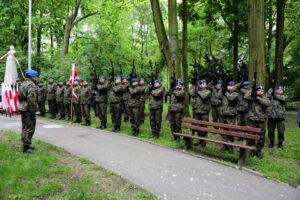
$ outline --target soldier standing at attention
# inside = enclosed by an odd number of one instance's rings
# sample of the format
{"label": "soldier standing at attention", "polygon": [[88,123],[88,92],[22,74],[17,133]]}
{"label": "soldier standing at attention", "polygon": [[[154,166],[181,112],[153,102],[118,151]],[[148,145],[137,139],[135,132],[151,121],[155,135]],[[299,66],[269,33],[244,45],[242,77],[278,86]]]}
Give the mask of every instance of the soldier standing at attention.
{"label": "soldier standing at attention", "polygon": [[47,91],[43,84],[43,81],[39,81],[38,86],[38,107],[40,112],[39,116],[44,117],[45,117],[45,111],[46,113],[45,104],[46,99]]}
{"label": "soldier standing at attention", "polygon": [[174,137],[174,141],[175,139],[177,143],[178,142],[180,141],[180,137],[173,134],[176,133],[180,133],[181,131],[181,125],[183,117],[183,105],[185,97],[185,93],[182,80],[180,79],[179,78],[175,88],[169,87],[171,88],[167,91],[167,95],[171,96],[170,97],[170,102],[168,108],[168,116],[170,124],[171,131]]}
{"label": "soldier standing at attention", "polygon": [[96,92],[95,103],[96,101],[96,112],[98,115],[101,125],[98,127],[96,128],[104,129],[108,126],[106,126],[107,122],[107,98],[108,92],[110,88],[110,84],[105,82],[105,76],[99,76],[99,83],[97,84],[94,83],[93,86],[93,90],[97,91]]}
{"label": "soldier standing at attention", "polygon": [[144,84],[144,78],[141,78],[139,82],[140,90],[141,88],[140,103],[140,124],[142,125],[144,123],[145,117],[145,105],[146,97],[145,92],[146,86]]}
{"label": "soldier standing at attention", "polygon": [[79,100],[80,95],[80,91],[81,87],[79,83],[80,81],[80,79],[76,78],[74,82],[72,98],[72,102],[73,104],[76,117],[76,121],[75,119],[74,123],[79,123],[81,122],[82,116],[80,104],[80,98]]}
{"label": "soldier standing at attention", "polygon": [[123,86],[121,82],[121,78],[122,77],[118,76],[116,77],[115,78],[115,84],[111,86],[109,99],[110,103],[110,111],[111,115],[112,123],[114,126],[113,132],[119,132],[120,130],[122,114],[122,108],[121,110],[122,100]]}
{"label": "soldier standing at attention", "polygon": [[82,125],[89,126],[91,125],[90,108],[91,100],[92,96],[92,92],[91,88],[88,84],[88,79],[83,79],[83,87],[81,87],[80,92],[80,100],[81,112],[85,120],[85,123]]}
{"label": "soldier standing at attention", "polygon": [[[250,109],[248,115],[248,126],[249,126],[262,129],[261,130],[260,134],[259,132],[260,139],[258,140],[256,145],[257,149],[256,156],[260,159],[262,159],[261,150],[264,146],[265,138],[265,128],[267,117],[267,115],[266,110],[270,103],[269,99],[267,97],[263,96],[264,92],[264,86],[260,86],[256,88],[256,91],[254,91],[254,95],[252,95],[252,90],[248,91],[245,96],[246,99],[251,100],[253,100],[251,102]],[[250,140],[249,139],[249,144],[250,146],[254,146],[255,142],[256,141]],[[253,149],[250,153],[251,158],[255,155],[255,151]]]}
{"label": "soldier standing at attention", "polygon": [[223,82],[222,80],[218,80],[217,83],[217,85],[211,87],[212,95],[211,99],[212,113],[212,118],[213,122],[219,123],[221,121],[220,110],[222,103],[223,94],[222,90],[222,86]]}
{"label": "soldier standing at attention", "polygon": [[144,92],[150,95],[149,107],[150,111],[150,123],[152,131],[152,135],[148,138],[150,139],[154,137],[157,139],[159,138],[159,134],[160,132],[162,119],[163,103],[163,99],[165,91],[165,88],[161,85],[162,81],[163,80],[159,79],[154,81],[154,85],[149,84]]}
{"label": "soldier standing at attention", "polygon": [[[194,108],[195,118],[196,120],[209,121],[210,102],[211,100],[211,92],[207,87],[207,81],[204,79],[198,81],[198,85],[193,87],[195,88],[192,90],[190,90],[190,94],[194,100]],[[206,141],[205,141],[200,140],[195,143],[196,146],[200,144],[201,144],[202,148],[206,146]],[[198,136],[202,137],[206,137],[208,132],[198,131]]]}
{"label": "soldier standing at attention", "polygon": [[270,143],[269,148],[273,148],[274,146],[275,135],[274,134],[276,126],[277,126],[278,134],[278,148],[281,148],[283,151],[283,146],[285,126],[284,122],[285,118],[285,114],[286,108],[285,109],[286,102],[288,97],[287,96],[283,94],[284,90],[285,89],[281,86],[280,86],[275,89],[277,90],[273,92],[273,88],[270,88],[267,94],[267,96],[270,100],[270,104],[268,108],[267,107],[268,121],[268,136],[270,140]]}
{"label": "soldier standing at attention", "polygon": [[59,114],[60,112],[60,116],[59,120],[64,120],[65,118],[65,114],[64,97],[64,92],[65,88],[64,86],[64,82],[63,80],[59,80],[58,82],[58,86],[56,92],[56,99],[58,110]]}
{"label": "soldier standing at attention", "polygon": [[129,88],[129,96],[128,103],[129,113],[132,130],[132,135],[136,137],[139,133],[140,119],[140,109],[141,89],[139,85],[138,84],[138,80],[137,78],[133,78],[131,81],[131,85]]}
{"label": "soldier standing at attention", "polygon": [[124,122],[127,122],[129,118],[128,103],[129,94],[129,90],[130,82],[129,84],[128,79],[125,75],[123,79],[123,84],[122,105],[123,114],[124,118]]}
{"label": "soldier standing at attention", "polygon": [[[227,90],[224,95],[222,99],[222,105],[221,109],[222,123],[226,124],[230,124],[234,125],[235,123],[237,113],[237,109],[236,107],[238,103],[238,99],[239,95],[236,91],[235,83],[232,81],[230,81],[227,86]],[[231,155],[233,152],[233,148],[232,146],[224,145],[222,149],[223,151],[228,150]],[[222,134],[222,137],[226,143],[229,139],[230,142],[234,142],[234,137],[230,136],[223,136]]]}
{"label": "soldier standing at attention", "polygon": [[36,112],[38,108],[37,102],[38,98],[38,93],[37,88],[35,84],[38,74],[38,72],[34,70],[26,70],[25,73],[27,78],[25,80],[21,85],[19,89],[19,99],[21,116],[22,124],[22,137],[23,149],[23,153],[30,153],[34,152],[34,148],[30,146],[32,142],[31,141],[33,135],[35,131],[36,123]]}
{"label": "soldier standing at attention", "polygon": [[64,88],[64,105],[66,109],[68,117],[68,121],[70,121],[72,117],[71,116],[71,105],[72,93],[72,89],[71,84],[68,78],[66,81],[66,86]]}
{"label": "soldier standing at attention", "polygon": [[47,98],[49,109],[49,111],[51,115],[49,118],[51,119],[55,119],[56,117],[56,98],[55,100],[56,94],[57,85],[58,84],[54,83],[54,77],[50,77],[49,79],[49,83],[47,89]]}
{"label": "soldier standing at attention", "polygon": [[246,81],[242,83],[242,87],[239,92],[239,97],[237,107],[237,117],[238,125],[241,126],[246,126],[247,124],[247,114],[249,110],[249,102],[248,100],[244,98],[245,94],[250,90],[251,90],[250,86],[250,82]]}

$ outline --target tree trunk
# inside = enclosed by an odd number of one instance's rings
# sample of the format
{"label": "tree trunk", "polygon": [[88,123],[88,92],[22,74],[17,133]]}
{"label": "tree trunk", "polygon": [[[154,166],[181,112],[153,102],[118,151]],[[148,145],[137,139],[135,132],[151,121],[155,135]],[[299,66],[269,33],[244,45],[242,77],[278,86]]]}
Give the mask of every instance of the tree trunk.
{"label": "tree trunk", "polygon": [[239,22],[238,13],[239,15],[238,8],[238,2],[236,1],[234,1],[234,13],[235,17],[234,24],[234,28],[232,33],[233,43],[233,80],[236,82],[238,82],[238,49],[239,39],[238,35],[239,33]]}
{"label": "tree trunk", "polygon": [[265,75],[266,71],[265,60],[265,51],[264,46],[265,48],[264,37],[264,0],[248,0],[248,18],[249,22],[248,26],[249,44],[249,80],[253,80],[254,72],[257,72],[257,85],[261,85],[265,86]]}
{"label": "tree trunk", "polygon": [[184,115],[188,117],[190,116],[189,109],[189,87],[188,68],[187,50],[188,42],[188,33],[187,29],[188,23],[188,17],[187,0],[183,0],[183,14],[182,18],[183,24],[183,30],[182,35],[183,33],[182,46],[182,64],[183,78],[185,91],[186,95],[185,94],[184,109]]}
{"label": "tree trunk", "polygon": [[283,67],[283,54],[284,34],[284,12],[286,1],[287,0],[277,0],[277,10],[276,29],[276,37],[275,56],[275,69],[278,69],[274,71],[278,73],[274,75],[277,76],[277,85],[283,86],[283,76],[284,72]]}
{"label": "tree trunk", "polygon": [[[40,21],[37,32],[37,54],[39,58],[41,51],[41,47],[42,31],[42,25]],[[43,15],[42,11],[40,11],[40,19],[42,19]]]}
{"label": "tree trunk", "polygon": [[63,45],[62,49],[63,51],[63,55],[67,55],[69,51],[69,45],[71,33],[72,27],[72,19],[68,18],[67,17],[65,24],[64,30]]}
{"label": "tree trunk", "polygon": [[[266,60],[266,67],[267,75],[269,80],[271,79],[271,71],[270,67],[271,63],[271,55],[272,41],[272,37],[273,19],[272,17],[273,13],[273,5],[272,0],[269,0],[268,5],[267,11],[268,21],[267,41],[267,45]],[[266,83],[267,88],[270,86],[268,85],[270,81],[268,81]]]}

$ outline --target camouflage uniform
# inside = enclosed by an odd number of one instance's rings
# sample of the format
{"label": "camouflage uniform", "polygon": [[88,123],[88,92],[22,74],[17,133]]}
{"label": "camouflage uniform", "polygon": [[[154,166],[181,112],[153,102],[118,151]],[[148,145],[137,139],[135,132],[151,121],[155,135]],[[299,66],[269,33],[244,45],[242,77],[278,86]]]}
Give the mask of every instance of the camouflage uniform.
{"label": "camouflage uniform", "polygon": [[212,95],[211,99],[212,111],[212,120],[217,123],[221,121],[220,108],[221,108],[223,95],[222,88],[221,86],[216,85],[212,87],[211,86]]}
{"label": "camouflage uniform", "polygon": [[145,119],[145,105],[146,97],[145,92],[146,86],[144,85],[140,85],[141,94],[140,97],[140,121],[142,125]]}
{"label": "camouflage uniform", "polygon": [[246,89],[247,88],[241,88],[239,92],[238,102],[237,107],[237,121],[239,126],[244,126],[248,125],[247,122],[247,115],[249,110],[249,106],[250,104],[249,100],[245,99],[244,97],[246,93],[250,90],[250,88]]}
{"label": "camouflage uniform", "polygon": [[45,116],[46,109],[45,108],[45,103],[46,99],[47,91],[45,87],[46,86],[38,86],[38,108],[40,112],[40,113],[41,116]]}
{"label": "camouflage uniform", "polygon": [[107,118],[107,98],[108,92],[110,88],[110,84],[108,83],[99,83],[95,86],[94,87],[95,92],[96,90],[96,95],[95,99],[96,105],[96,112],[98,115],[98,117],[101,122],[101,126],[105,126],[106,128]]}
{"label": "camouflage uniform", "polygon": [[128,103],[129,113],[131,125],[133,131],[133,135],[136,136],[137,136],[139,132],[140,120],[140,103],[141,89],[139,85],[133,86],[133,85],[129,87],[129,98]]}
{"label": "camouflage uniform", "polygon": [[114,126],[114,131],[116,132],[120,130],[122,114],[122,108],[121,110],[122,101],[122,97],[123,87],[122,83],[117,83],[111,87],[109,99],[110,103],[110,110],[112,122]]}
{"label": "camouflage uniform", "polygon": [[56,98],[55,94],[56,95],[57,84],[52,82],[53,83],[49,83],[47,89],[47,98],[49,109],[50,114],[51,112],[52,118],[55,118],[56,112],[56,101],[55,96]]}
{"label": "camouflage uniform", "polygon": [[[71,105],[72,93],[72,89],[71,85],[69,85],[67,84],[64,88],[64,105],[66,109],[68,117],[68,121],[69,120],[74,116],[71,117]],[[73,116],[73,113],[72,114]]]}
{"label": "camouflage uniform", "polygon": [[26,79],[21,85],[19,89],[19,101],[20,105],[19,108],[21,113],[22,127],[22,141],[24,146],[24,150],[30,146],[32,137],[35,131],[36,121],[36,112],[38,108],[37,102],[38,98],[38,94],[37,87],[34,82],[34,81],[30,79]]}
{"label": "camouflage uniform", "polygon": [[80,91],[81,87],[78,83],[78,85],[74,85],[73,91],[74,93],[77,97],[77,100],[72,94],[72,102],[73,104],[76,117],[76,119],[75,123],[77,123],[81,122],[82,116],[80,104],[79,98],[80,96]]}
{"label": "camouflage uniform", "polygon": [[270,100],[270,104],[267,109],[268,121],[268,136],[270,140],[274,144],[275,137],[274,134],[276,126],[277,126],[278,132],[278,141],[282,143],[284,140],[284,136],[285,126],[284,122],[285,118],[285,112],[286,110],[285,105],[288,97],[285,95],[275,92],[275,94],[273,97],[273,90],[272,88],[268,91],[267,96]]}
{"label": "camouflage uniform", "polygon": [[145,94],[146,93],[150,95],[149,105],[150,113],[150,126],[151,124],[152,133],[156,135],[158,138],[160,132],[162,119],[163,103],[163,99],[165,91],[165,89],[164,87],[160,85],[160,86],[156,88],[152,87],[152,85],[148,85],[145,90]]}
{"label": "camouflage uniform", "polygon": [[[167,96],[168,94],[170,96],[170,100],[168,108],[168,117],[170,125],[171,131],[173,134],[176,133],[181,133],[181,127],[183,116],[183,105],[185,97],[185,94],[184,87],[180,88],[174,88],[174,90],[173,90],[170,88],[167,92]],[[174,139],[178,141],[180,137],[174,135]]]}
{"label": "camouflage uniform", "polygon": [[91,121],[90,112],[90,107],[92,95],[92,91],[90,86],[87,85],[83,85],[80,89],[80,95],[79,99],[80,99],[81,112],[86,122],[85,125],[90,125],[90,119]]}
{"label": "camouflage uniform", "polygon": [[129,117],[128,104],[129,94],[129,90],[130,82],[125,82],[127,83],[122,83],[123,94],[122,95],[122,111],[124,118],[125,123],[127,120],[128,122]]}
{"label": "camouflage uniform", "polygon": [[61,118],[60,116],[60,119],[64,119],[65,117],[65,113],[64,98],[64,93],[65,87],[62,85],[58,85],[56,91],[56,99],[58,110],[60,114]]}

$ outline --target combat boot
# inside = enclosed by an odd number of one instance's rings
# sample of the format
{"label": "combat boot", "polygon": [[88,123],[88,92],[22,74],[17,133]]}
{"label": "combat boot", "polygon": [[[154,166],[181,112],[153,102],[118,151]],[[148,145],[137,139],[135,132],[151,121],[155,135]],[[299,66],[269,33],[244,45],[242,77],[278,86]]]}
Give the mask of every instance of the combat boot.
{"label": "combat boot", "polygon": [[147,139],[150,139],[156,136],[156,135],[155,131],[152,131],[152,135]]}
{"label": "combat boot", "polygon": [[102,124],[100,128],[101,129],[106,129],[107,128],[106,124]]}
{"label": "combat boot", "polygon": [[159,132],[156,132],[155,140],[156,139],[158,139],[160,137]]}
{"label": "combat boot", "polygon": [[256,154],[259,159],[262,159],[261,151],[262,150],[258,149]]}
{"label": "combat boot", "polygon": [[279,148],[283,150],[283,146],[282,141],[279,141],[278,144],[278,148]]}
{"label": "combat boot", "polygon": [[96,126],[97,129],[102,129],[103,125],[102,123],[101,126],[100,124],[97,128]]}
{"label": "combat boot", "polygon": [[66,117],[62,115],[59,119],[60,120],[64,120],[65,118]]}
{"label": "combat boot", "polygon": [[116,126],[115,132],[119,132],[120,130],[120,126]]}
{"label": "combat boot", "polygon": [[225,144],[222,148],[222,151],[224,151],[228,150],[228,146],[226,145]]}
{"label": "combat boot", "polygon": [[139,129],[135,130],[135,135],[133,136],[137,137],[139,134],[139,130],[137,130]]}
{"label": "combat boot", "polygon": [[201,147],[202,145],[202,147],[206,147],[206,141],[202,141]]}
{"label": "combat boot", "polygon": [[233,147],[231,146],[228,147],[228,152],[231,154],[233,154]]}
{"label": "combat boot", "polygon": [[135,136],[135,132],[137,131],[133,130],[132,130],[131,134],[134,136]]}
{"label": "combat boot", "polygon": [[250,154],[249,155],[250,157],[254,157],[255,153],[255,150],[251,150]]}
{"label": "combat boot", "polygon": [[32,153],[36,150],[28,145],[24,145],[23,148],[23,153]]}
{"label": "combat boot", "polygon": [[201,142],[203,141],[199,140],[193,145],[197,146],[201,144],[203,143]]}
{"label": "combat boot", "polygon": [[78,118],[73,122],[75,123],[79,123],[80,122]]}
{"label": "combat boot", "polygon": [[176,136],[176,143],[179,143],[180,141],[180,136]]}
{"label": "combat boot", "polygon": [[274,146],[274,140],[270,140],[270,143],[268,147],[271,148],[275,147]]}
{"label": "combat boot", "polygon": [[90,126],[91,124],[90,120],[87,120],[86,122],[86,126]]}
{"label": "combat boot", "polygon": [[112,132],[116,132],[117,126],[114,126],[114,130],[113,128]]}

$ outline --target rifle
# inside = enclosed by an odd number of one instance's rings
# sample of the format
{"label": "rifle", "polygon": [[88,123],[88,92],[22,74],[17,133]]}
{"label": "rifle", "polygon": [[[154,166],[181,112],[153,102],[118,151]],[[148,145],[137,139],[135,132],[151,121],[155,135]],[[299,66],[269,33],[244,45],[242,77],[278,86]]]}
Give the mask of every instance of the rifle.
{"label": "rifle", "polygon": [[149,62],[149,63],[151,71],[151,84],[153,88],[154,85],[154,77],[152,63],[150,59]]}
{"label": "rifle", "polygon": [[158,73],[159,75],[157,64],[155,61],[155,80],[159,79],[158,78]]}
{"label": "rifle", "polygon": [[97,75],[96,68],[95,68],[92,58],[90,58],[90,62],[92,66],[93,72],[93,85],[96,85],[97,83],[97,78],[98,80]]}
{"label": "rifle", "polygon": [[135,66],[135,59],[133,59],[133,64],[130,76],[130,82],[133,78],[137,78],[137,74]]}
{"label": "rifle", "polygon": [[[273,85],[272,84],[273,92],[272,90],[273,94],[272,92],[273,97],[275,97],[276,91],[275,92],[276,88],[277,80],[278,67],[275,66],[275,70],[274,74]],[[276,61],[278,64],[278,57]]]}
{"label": "rifle", "polygon": [[123,73],[121,64],[120,63],[118,64],[120,69],[120,73],[121,77],[123,77]]}
{"label": "rifle", "polygon": [[253,81],[252,92],[252,99],[255,100],[256,98],[256,89],[257,77],[257,73],[255,70],[254,75]]}
{"label": "rifle", "polygon": [[225,94],[227,90],[227,77],[225,73],[223,66],[221,70],[222,70],[222,78],[224,81],[224,83],[222,85],[222,91],[224,95],[225,95]]}
{"label": "rifle", "polygon": [[246,66],[243,60],[242,61],[240,69],[240,81],[241,79],[239,87],[237,88],[238,92],[239,92],[242,87],[242,83],[244,82],[246,73]]}
{"label": "rifle", "polygon": [[173,76],[171,77],[172,81],[170,85],[171,90],[173,91],[175,89],[176,85],[176,72],[175,65],[175,61],[174,59],[172,64],[173,66]]}
{"label": "rifle", "polygon": [[196,58],[193,65],[192,65],[194,69],[192,81],[192,85],[196,86],[197,85],[198,77],[198,65],[196,61]]}
{"label": "rifle", "polygon": [[111,67],[111,71],[110,75],[111,77],[110,82],[113,82],[114,80],[114,76],[115,76],[114,72],[114,68],[113,64],[112,59],[110,59]]}

